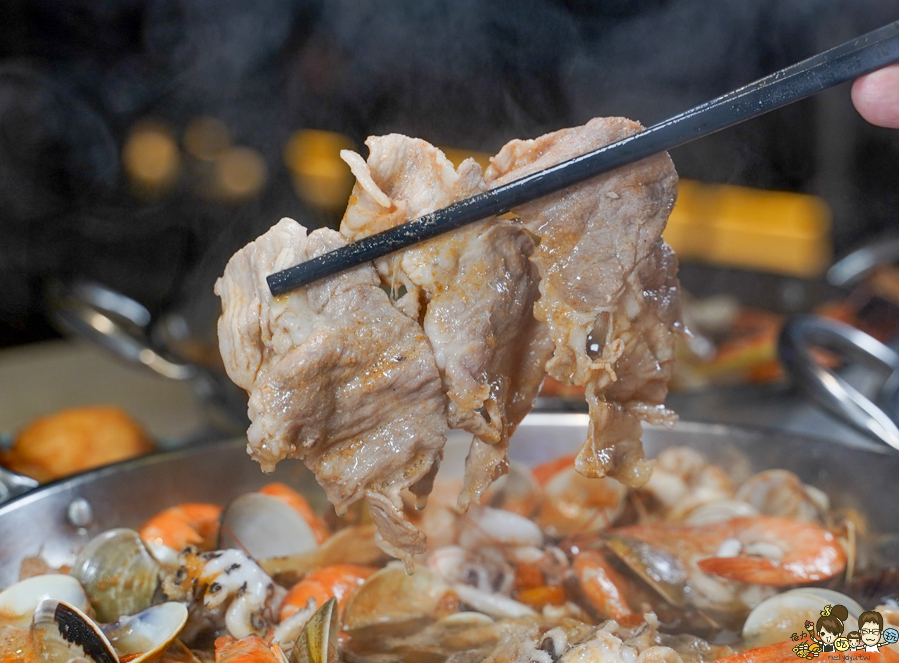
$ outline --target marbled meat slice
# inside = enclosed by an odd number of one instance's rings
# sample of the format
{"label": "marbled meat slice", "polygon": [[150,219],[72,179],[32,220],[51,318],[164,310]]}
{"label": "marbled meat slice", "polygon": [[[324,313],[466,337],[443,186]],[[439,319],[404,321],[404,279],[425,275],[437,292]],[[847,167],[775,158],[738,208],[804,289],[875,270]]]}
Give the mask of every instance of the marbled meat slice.
{"label": "marbled meat slice", "polygon": [[365,499],[379,532],[379,545],[390,554],[407,559],[426,550],[426,538],[402,513],[401,489],[427,494],[445,444],[446,419],[444,390],[431,346],[418,323],[396,309],[382,288],[373,266],[365,265],[273,299],[264,278],[269,274],[346,244],[346,239],[332,230],[322,229],[309,233],[297,222],[285,219],[235,254],[214,287],[224,306],[218,327],[220,347],[229,377],[250,393],[249,408],[248,452],[269,472],[283,457],[301,458],[312,471],[339,513],[358,500]]}
{"label": "marbled meat slice", "polygon": [[[532,309],[538,295],[538,273],[528,258],[534,250],[533,240],[520,224],[489,219],[378,261],[378,269],[386,286],[407,289],[396,305],[421,322],[434,350],[447,393],[447,411],[449,426],[475,434],[459,504],[462,509],[475,502],[494,479],[506,472],[509,436],[531,406],[544,375],[543,367],[553,348],[545,326],[534,319]],[[381,231],[485,190],[481,169],[474,160],[466,160],[456,169],[440,150],[424,141],[395,134],[367,139],[370,152],[367,162],[353,152],[341,153],[358,179],[340,231],[351,240]]]}
{"label": "marbled meat slice", "polygon": [[[548,324],[556,348],[546,367],[549,374],[559,381],[585,386],[591,414],[589,437],[577,458],[576,469],[586,476],[612,476],[632,486],[646,482],[652,466],[642,456],[640,419],[660,423],[674,422],[676,416],[663,406],[673,367],[674,336],[682,328],[676,258],[661,237],[676,196],[677,176],[669,157],[664,153],[515,209],[525,226],[541,238],[531,259],[540,271],[540,297],[534,309],[535,316]],[[621,118],[597,118],[582,127],[561,130],[533,140],[511,140],[492,161],[484,177],[491,188],[577,156],[641,130],[640,124]]]}

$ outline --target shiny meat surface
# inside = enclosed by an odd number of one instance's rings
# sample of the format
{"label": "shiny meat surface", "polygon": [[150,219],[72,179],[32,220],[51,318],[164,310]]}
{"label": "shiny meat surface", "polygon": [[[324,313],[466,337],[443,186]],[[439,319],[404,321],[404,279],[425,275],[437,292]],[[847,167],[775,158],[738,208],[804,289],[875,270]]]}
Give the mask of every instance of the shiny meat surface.
{"label": "shiny meat surface", "polygon": [[[633,486],[646,482],[652,467],[642,457],[640,420],[662,423],[674,422],[676,416],[662,406],[673,367],[674,336],[681,327],[676,257],[662,240],[662,233],[676,196],[677,175],[668,155],[659,155],[515,209],[524,225],[541,239],[531,259],[540,272],[540,297],[533,310],[536,318],[547,323],[555,345],[553,356],[545,367],[550,375],[563,382],[585,386],[591,414],[589,436],[577,459],[576,469],[587,476],[612,476]],[[597,148],[641,130],[640,124],[621,118],[596,118],[583,127],[562,130],[531,140],[509,142],[492,161],[484,177],[490,186],[497,186]]]}
{"label": "shiny meat surface", "polygon": [[[553,348],[545,327],[534,319],[532,309],[538,295],[536,269],[527,258],[534,252],[534,241],[518,223],[490,219],[377,262],[383,282],[395,291],[402,287],[407,292],[397,299],[397,306],[421,323],[434,351],[447,394],[447,415],[449,426],[475,434],[459,505],[464,509],[476,502],[492,481],[506,471],[509,435],[531,407],[544,374],[543,367]],[[350,240],[372,234],[478,193],[486,188],[479,165],[468,159],[456,169],[441,151],[424,141],[394,134],[367,139],[370,154],[367,162],[351,151],[342,154],[358,179],[340,229]]]}
{"label": "shiny meat surface", "polygon": [[403,514],[400,492],[408,487],[423,506],[439,465],[447,426],[474,434],[458,504],[461,511],[478,502],[491,483],[507,471],[509,437],[532,405],[546,371],[562,382],[584,385],[591,414],[589,433],[574,466],[585,477],[611,476],[635,487],[647,481],[652,466],[643,459],[640,422],[669,423],[676,417],[663,406],[672,369],[674,335],[681,326],[676,257],[660,238],[676,195],[677,178],[668,155],[660,155],[521,207],[515,220],[488,219],[272,300],[265,279],[266,275],[582,153],[641,130],[639,124],[620,118],[606,118],[527,141],[511,141],[492,161],[486,175],[471,158],[455,168],[440,150],[424,141],[395,134],[368,138],[369,158],[342,151],[357,180],[338,234],[327,229],[311,232],[286,219],[233,256],[215,289],[224,304],[219,326],[220,347],[229,376],[250,393],[249,453],[268,471],[284,457],[300,458],[313,470],[338,512],[364,498],[375,521],[383,550],[406,559],[427,549],[426,537]]}
{"label": "shiny meat surface", "polygon": [[222,356],[230,379],[249,392],[249,453],[268,472],[284,457],[301,458],[314,473],[339,513],[364,498],[381,537],[379,543],[387,553],[404,558],[426,551],[426,537],[404,517],[400,492],[406,488],[427,495],[445,442],[446,419],[444,391],[432,349],[420,325],[397,309],[380,286],[375,269],[368,264],[274,299],[265,282],[265,275],[346,244],[346,240],[333,230],[321,229],[308,234],[300,224],[286,218],[233,256],[214,288],[224,306],[218,329]]}

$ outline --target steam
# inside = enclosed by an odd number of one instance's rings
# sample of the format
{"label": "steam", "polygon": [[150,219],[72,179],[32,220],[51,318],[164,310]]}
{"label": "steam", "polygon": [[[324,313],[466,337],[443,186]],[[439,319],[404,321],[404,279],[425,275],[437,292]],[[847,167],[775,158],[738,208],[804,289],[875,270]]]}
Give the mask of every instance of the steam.
{"label": "steam", "polygon": [[[101,280],[160,310],[178,302],[208,299],[212,281],[233,251],[285,215],[310,227],[336,223],[338,214],[313,210],[298,200],[282,158],[289,137],[301,127],[345,133],[359,148],[366,135],[399,131],[439,144],[494,153],[509,138],[534,136],[599,115],[628,115],[648,125],[847,38],[899,18],[899,0],[349,0],[74,0],[63,3],[13,2],[0,38],[11,58],[0,64],[0,276],[0,322],[19,324],[37,309],[42,278],[81,275]],[[880,168],[873,174],[855,166],[867,153],[895,158],[897,138],[862,127],[849,108],[832,112],[823,124],[816,100],[675,151],[677,167],[683,176],[766,187],[829,191],[841,176],[819,177],[819,149],[840,126],[854,127],[860,143],[843,148],[848,180],[839,209],[865,211],[862,226],[854,218],[836,227],[842,239],[856,237],[864,226],[889,225],[896,204],[865,200],[866,178],[874,178],[879,192],[899,191],[897,168]],[[226,125],[234,145],[250,147],[264,162],[267,182],[257,197],[239,203],[204,200],[183,176],[162,199],[140,200],[128,188],[119,159],[132,128],[146,120],[163,122],[179,142],[188,124],[206,115]]]}

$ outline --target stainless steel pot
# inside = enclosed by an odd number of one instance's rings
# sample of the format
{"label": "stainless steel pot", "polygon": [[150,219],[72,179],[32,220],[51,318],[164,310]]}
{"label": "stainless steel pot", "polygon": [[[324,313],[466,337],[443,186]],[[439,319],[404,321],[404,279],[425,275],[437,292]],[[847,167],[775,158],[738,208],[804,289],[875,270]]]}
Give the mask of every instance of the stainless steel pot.
{"label": "stainless steel pot", "polygon": [[[164,507],[187,501],[203,501],[223,504],[242,492],[254,490],[273,480],[289,483],[316,503],[324,506],[324,495],[300,461],[283,461],[273,475],[262,475],[257,464],[246,456],[245,440],[234,440],[139,458],[49,484],[0,506],[0,588],[17,580],[22,559],[38,554],[53,566],[71,563],[74,553],[99,531],[118,526],[137,527]],[[896,479],[899,475],[899,455],[885,451],[854,449],[808,437],[764,430],[680,422],[673,430],[650,427],[645,430],[644,443],[650,457],[672,445],[690,445],[721,466],[755,471],[778,467],[788,468],[827,493],[836,507],[853,507],[868,515],[873,531],[886,532],[898,531]],[[577,449],[586,437],[587,415],[538,413],[528,416],[519,428],[512,443],[512,458],[534,465]],[[467,450],[469,435],[451,434],[443,471],[455,472]]]}

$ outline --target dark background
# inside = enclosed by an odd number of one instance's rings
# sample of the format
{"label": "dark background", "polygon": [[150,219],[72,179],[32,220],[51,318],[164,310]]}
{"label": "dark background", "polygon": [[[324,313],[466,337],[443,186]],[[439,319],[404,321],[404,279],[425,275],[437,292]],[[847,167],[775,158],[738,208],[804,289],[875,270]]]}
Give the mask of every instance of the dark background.
{"label": "dark background", "polygon": [[[295,193],[281,155],[288,137],[301,127],[346,133],[360,147],[366,135],[398,131],[440,144],[494,153],[510,137],[530,137],[600,115],[626,115],[650,124],[899,17],[899,0],[526,0],[429,2],[421,0],[3,0],[0,21],[0,345],[12,345],[53,336],[42,313],[42,294],[48,278],[90,277],[143,301],[153,312],[211,301],[211,285],[232,252],[286,214],[309,226],[337,222],[339,214],[310,209]],[[682,177],[820,194],[833,206],[836,255],[894,226],[899,190],[899,133],[867,126],[854,112],[845,86],[676,151],[672,155]],[[206,114],[223,120],[235,142],[256,149],[264,158],[269,175],[260,194],[239,203],[208,199],[182,183],[152,200],[134,193],[120,164],[123,144],[136,123],[150,118],[164,122],[178,136],[193,119]]]}

